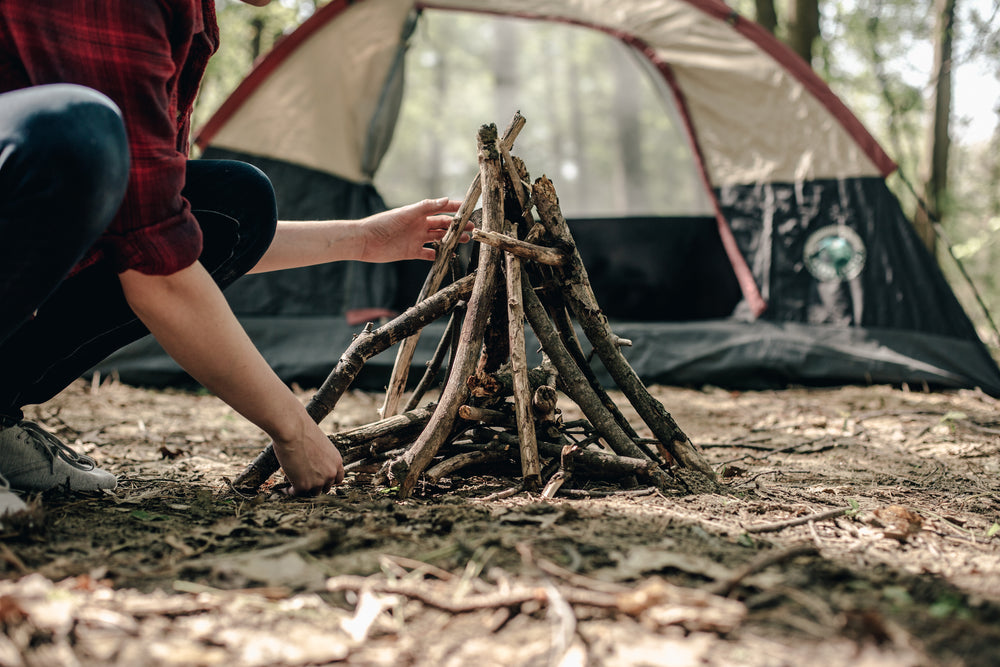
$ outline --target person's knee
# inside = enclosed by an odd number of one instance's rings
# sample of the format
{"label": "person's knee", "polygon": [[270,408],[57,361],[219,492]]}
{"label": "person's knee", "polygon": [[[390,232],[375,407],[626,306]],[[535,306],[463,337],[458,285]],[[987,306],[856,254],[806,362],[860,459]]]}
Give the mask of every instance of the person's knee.
{"label": "person's knee", "polygon": [[268,237],[273,236],[278,217],[275,191],[269,177],[260,169],[248,163],[238,163],[243,171],[243,176],[246,181],[246,186],[244,190],[253,200],[251,209],[260,212],[261,234]]}
{"label": "person's knee", "polygon": [[14,91],[14,130],[6,129],[12,135],[2,169],[16,178],[8,181],[18,183],[16,192],[7,193],[8,201],[21,197],[27,206],[49,208],[55,214],[71,214],[83,234],[88,227],[107,225],[119,207],[128,183],[129,163],[128,141],[120,111],[109,98],[92,89],[70,84],[56,84]]}
{"label": "person's knee", "polygon": [[29,145],[40,152],[37,159],[47,161],[49,168],[44,171],[54,176],[49,185],[62,190],[69,201],[77,201],[93,211],[94,217],[110,219],[117,210],[127,186],[129,169],[129,156],[127,136],[120,111],[110,99],[95,90],[70,84],[62,84],[48,87],[49,103],[46,111],[34,115],[29,125]]}
{"label": "person's knee", "polygon": [[237,190],[241,193],[244,210],[249,213],[241,217],[242,235],[252,239],[251,247],[248,254],[256,254],[258,260],[270,245],[276,230],[278,216],[275,191],[269,178],[262,170],[248,163],[234,162],[232,166],[239,171],[240,185]]}

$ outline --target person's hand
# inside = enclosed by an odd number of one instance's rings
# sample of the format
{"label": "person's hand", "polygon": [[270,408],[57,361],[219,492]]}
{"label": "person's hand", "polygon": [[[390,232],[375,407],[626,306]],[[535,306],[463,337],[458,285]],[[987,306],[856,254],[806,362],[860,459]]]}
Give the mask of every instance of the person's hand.
{"label": "person's hand", "polygon": [[[453,214],[459,210],[461,202],[444,198],[430,199],[376,214],[362,220],[364,244],[360,260],[370,262],[387,262],[409,259],[433,260],[436,252],[425,244],[441,240],[452,222]],[[472,228],[471,222],[463,232],[460,242],[467,242]]]}
{"label": "person's hand", "polygon": [[334,485],[344,481],[344,471],[342,457],[337,449],[314,423],[301,437],[286,441],[272,440],[274,451],[289,483],[288,493],[297,496],[309,496],[325,493]]}
{"label": "person's hand", "polygon": [[307,412],[306,408],[269,366],[243,330],[215,282],[198,261],[191,266],[166,276],[148,275],[131,269],[119,275],[123,291],[131,308],[170,355],[193,377],[270,436],[279,462],[291,484],[291,494],[306,495],[324,492],[345,478],[341,455]]}

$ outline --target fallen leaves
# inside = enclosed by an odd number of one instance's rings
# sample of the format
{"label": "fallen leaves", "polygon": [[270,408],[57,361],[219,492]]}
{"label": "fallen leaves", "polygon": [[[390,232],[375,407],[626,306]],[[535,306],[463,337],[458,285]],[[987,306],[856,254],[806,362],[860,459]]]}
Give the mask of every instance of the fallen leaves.
{"label": "fallen leaves", "polygon": [[356,643],[340,626],[349,617],[348,613],[309,593],[273,601],[262,596],[219,591],[180,595],[162,593],[145,594],[132,589],[117,590],[92,582],[82,587],[76,578],[54,583],[39,575],[29,575],[16,582],[0,582],[0,611],[4,616],[4,633],[0,638],[0,664],[126,664],[193,665],[237,664],[243,667],[320,664],[343,660]]}
{"label": "fallen leaves", "polygon": [[910,537],[918,534],[922,529],[924,520],[922,516],[913,511],[899,505],[890,505],[883,507],[877,508],[872,511],[873,518],[870,522],[878,527],[882,528],[884,536],[904,542]]}

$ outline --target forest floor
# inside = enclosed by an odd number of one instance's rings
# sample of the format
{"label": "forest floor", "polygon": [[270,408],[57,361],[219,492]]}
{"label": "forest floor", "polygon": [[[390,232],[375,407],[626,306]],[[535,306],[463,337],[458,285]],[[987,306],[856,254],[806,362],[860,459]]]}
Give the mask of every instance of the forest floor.
{"label": "forest floor", "polygon": [[[303,500],[270,494],[244,498],[228,486],[267,441],[213,396],[190,392],[144,390],[108,380],[97,386],[81,382],[28,415],[121,477],[116,491],[88,496],[49,492],[23,521],[4,526],[0,551],[0,665],[425,665],[429,666],[594,665],[996,665],[1000,657],[1000,414],[997,401],[978,392],[923,393],[880,386],[752,392],[656,387],[650,388],[719,472],[724,493],[667,496],[644,488],[575,487],[549,501],[524,493],[500,501],[483,499],[516,483],[515,470],[482,470],[423,486],[406,502],[355,474],[329,495]],[[374,421],[380,396],[355,391],[346,395],[323,425],[328,432]]]}

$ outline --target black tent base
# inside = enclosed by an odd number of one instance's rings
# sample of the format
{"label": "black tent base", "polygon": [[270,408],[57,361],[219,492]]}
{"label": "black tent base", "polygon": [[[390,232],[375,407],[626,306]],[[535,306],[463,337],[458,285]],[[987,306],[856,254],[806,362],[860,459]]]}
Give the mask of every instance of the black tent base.
{"label": "black tent base", "polygon": [[[1000,374],[980,342],[907,331],[724,319],[676,323],[616,322],[612,325],[617,335],[634,343],[624,354],[645,383],[700,387],[706,385],[745,390],[784,388],[790,386],[821,386],[886,384],[937,389],[978,388],[991,395],[1000,397]],[[342,317],[279,317],[241,318],[242,323],[261,352],[283,380],[309,387],[320,385],[361,327],[348,325]],[[149,336],[113,354],[94,369],[104,375],[116,373],[123,382],[144,387],[195,386],[190,377],[171,360]],[[395,359],[395,347],[370,359],[352,386],[377,392],[385,388]],[[445,326],[440,321],[424,329],[410,373],[411,386],[421,377]],[[529,363],[538,363],[537,344],[528,331]],[[593,364],[600,380],[610,387],[610,379],[596,360]]]}

